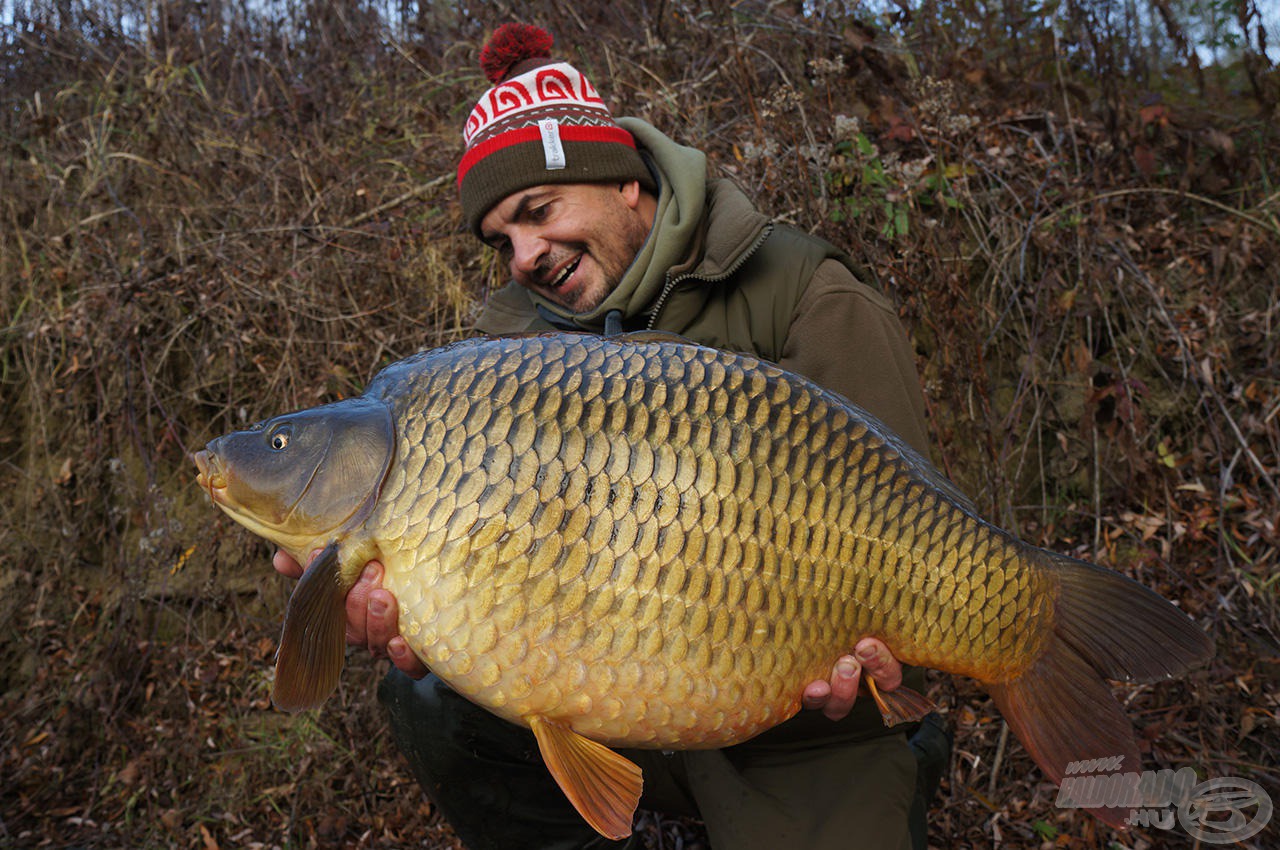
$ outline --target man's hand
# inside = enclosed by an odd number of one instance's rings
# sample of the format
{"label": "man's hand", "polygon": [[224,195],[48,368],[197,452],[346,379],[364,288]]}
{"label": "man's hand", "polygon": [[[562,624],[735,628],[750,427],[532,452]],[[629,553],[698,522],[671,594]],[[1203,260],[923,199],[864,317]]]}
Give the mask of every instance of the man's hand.
{"label": "man's hand", "polygon": [[892,655],[885,644],[874,638],[865,638],[856,645],[854,655],[843,656],[836,662],[829,681],[819,680],[810,683],[803,692],[802,703],[805,709],[821,710],[825,716],[834,721],[842,720],[851,710],[856,700],[858,688],[864,672],[874,677],[878,688],[882,691],[892,691],[902,683],[902,669],[900,664]]}
{"label": "man's hand", "polygon": [[[348,644],[367,647],[376,657],[388,657],[396,667],[412,678],[419,679],[427,674],[427,668],[412,652],[398,630],[398,605],[393,595],[381,587],[383,568],[378,561],[370,561],[346,597],[346,637]],[[273,559],[273,568],[287,577],[296,579],[302,577],[303,569],[290,555],[278,550]],[[311,553],[312,559],[320,550]]]}

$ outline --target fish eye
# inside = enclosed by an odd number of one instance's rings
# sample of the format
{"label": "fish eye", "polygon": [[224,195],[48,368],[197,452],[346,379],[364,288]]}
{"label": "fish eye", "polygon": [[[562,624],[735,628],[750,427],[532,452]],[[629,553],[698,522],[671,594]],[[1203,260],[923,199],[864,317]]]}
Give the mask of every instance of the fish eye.
{"label": "fish eye", "polygon": [[278,451],[284,450],[288,446],[291,435],[291,428],[284,426],[271,435],[269,442],[272,449]]}

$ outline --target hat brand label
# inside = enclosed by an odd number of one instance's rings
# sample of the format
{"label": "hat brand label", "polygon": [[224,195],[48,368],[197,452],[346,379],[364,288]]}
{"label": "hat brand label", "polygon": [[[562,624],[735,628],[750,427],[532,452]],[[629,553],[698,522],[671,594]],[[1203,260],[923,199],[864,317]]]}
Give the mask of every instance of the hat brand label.
{"label": "hat brand label", "polygon": [[544,152],[546,170],[560,170],[566,168],[566,159],[560,136],[558,119],[540,119],[538,125],[540,130]]}

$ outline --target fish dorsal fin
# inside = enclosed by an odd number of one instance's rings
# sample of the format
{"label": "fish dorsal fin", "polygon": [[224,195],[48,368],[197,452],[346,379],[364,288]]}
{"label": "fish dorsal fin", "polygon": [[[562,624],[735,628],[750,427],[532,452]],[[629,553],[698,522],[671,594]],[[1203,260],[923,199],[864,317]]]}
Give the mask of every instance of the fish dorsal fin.
{"label": "fish dorsal fin", "polygon": [[551,774],[567,797],[584,819],[603,836],[617,841],[631,835],[633,817],[640,798],[643,782],[642,771],[637,765],[604,745],[586,738],[563,725],[539,716],[533,716],[529,721],[538,743],[541,754]]}
{"label": "fish dorsal fin", "polygon": [[675,343],[687,345],[697,345],[694,341],[689,338],[673,332],[658,330],[641,330],[622,333],[615,336],[616,341],[639,343],[651,342],[660,343]]}
{"label": "fish dorsal fin", "polygon": [[941,492],[958,506],[970,513],[980,518],[977,508],[970,497],[933,465],[929,459],[877,417],[860,406],[839,397],[846,403],[854,407],[862,418],[885,442],[888,447],[893,450],[929,484]]}
{"label": "fish dorsal fin", "polygon": [[345,599],[348,588],[344,587],[340,578],[337,542],[328,545],[311,563],[298,583],[288,602],[277,659],[272,699],[277,708],[292,712],[318,707],[335,689],[344,664],[345,640]]}

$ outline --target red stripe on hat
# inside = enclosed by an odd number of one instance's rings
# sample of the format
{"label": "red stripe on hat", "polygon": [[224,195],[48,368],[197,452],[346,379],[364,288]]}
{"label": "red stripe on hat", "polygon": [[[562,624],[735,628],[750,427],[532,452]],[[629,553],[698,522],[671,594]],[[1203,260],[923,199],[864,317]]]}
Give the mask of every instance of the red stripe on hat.
{"label": "red stripe on hat", "polygon": [[[466,151],[458,167],[457,183],[459,188],[469,170],[484,158],[498,151],[515,145],[541,141],[542,137],[539,127],[531,126],[505,132],[474,146]],[[560,139],[564,142],[589,142],[620,143],[632,148],[636,147],[633,136],[627,131],[619,127],[579,126],[561,124],[559,128]]]}

